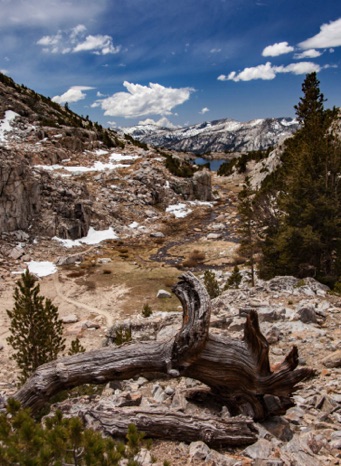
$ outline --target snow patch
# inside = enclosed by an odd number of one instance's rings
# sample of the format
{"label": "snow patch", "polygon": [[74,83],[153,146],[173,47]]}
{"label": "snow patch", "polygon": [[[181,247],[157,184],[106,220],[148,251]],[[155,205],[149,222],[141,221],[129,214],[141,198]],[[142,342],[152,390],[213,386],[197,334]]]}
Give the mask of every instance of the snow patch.
{"label": "snow patch", "polygon": [[180,203],[179,204],[175,204],[171,205],[166,208],[166,212],[168,212],[172,214],[177,218],[183,218],[190,214],[193,211],[187,207],[186,204]]}
{"label": "snow patch", "polygon": [[87,236],[76,240],[63,239],[56,237],[51,238],[61,243],[65,248],[71,248],[75,246],[79,246],[83,244],[94,245],[99,243],[102,241],[110,239],[118,239],[118,237],[111,226],[107,230],[97,231],[94,228],[90,227]]}
{"label": "snow patch", "polygon": [[280,122],[282,126],[288,127],[294,125],[298,125],[299,123],[297,119],[288,120],[284,119]]}
{"label": "snow patch", "polygon": [[5,118],[2,120],[0,120],[0,142],[7,142],[6,133],[12,130],[12,122],[16,117],[20,115],[15,112],[11,110],[7,110],[5,113]]}
{"label": "snow patch", "polygon": [[[78,174],[90,172],[95,171],[100,171],[113,170],[119,168],[125,168],[129,167],[129,165],[117,162],[134,160],[141,157],[134,155],[128,155],[116,153],[112,153],[109,158],[109,162],[105,163],[100,161],[95,161],[93,165],[89,167],[79,166],[64,166],[59,164],[51,165],[36,165],[36,169],[37,168],[49,171],[63,170],[74,174]],[[107,152],[99,149],[95,152],[97,156],[107,154]]]}
{"label": "snow patch", "polygon": [[43,262],[36,261],[33,261],[26,263],[28,267],[29,272],[40,277],[48,276],[57,272],[57,268],[55,264],[51,262],[47,261],[41,261]]}

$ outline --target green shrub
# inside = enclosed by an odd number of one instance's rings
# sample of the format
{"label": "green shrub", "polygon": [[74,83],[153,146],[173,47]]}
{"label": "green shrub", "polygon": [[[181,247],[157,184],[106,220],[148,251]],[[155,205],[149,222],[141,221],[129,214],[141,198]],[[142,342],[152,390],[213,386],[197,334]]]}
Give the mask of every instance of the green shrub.
{"label": "green shrub", "polygon": [[226,290],[232,288],[239,288],[242,278],[242,276],[239,270],[238,266],[235,266],[232,273],[228,279],[224,288],[224,290]]}
{"label": "green shrub", "polygon": [[165,165],[172,175],[179,177],[186,178],[192,177],[196,170],[194,166],[190,163],[186,161],[179,161],[181,160],[170,155],[167,154],[165,155],[166,159]]}
{"label": "green shrub", "polygon": [[219,285],[216,279],[214,272],[209,271],[205,271],[204,276],[204,284],[211,299],[215,298],[220,295],[220,290]]}
{"label": "green shrub", "polygon": [[113,340],[113,343],[119,346],[123,344],[132,340],[132,331],[130,326],[129,326],[122,325],[117,328],[116,328]]}
{"label": "green shrub", "polygon": [[58,410],[54,415],[44,418],[44,425],[32,418],[28,409],[22,409],[17,401],[9,399],[6,411],[0,414],[0,465],[5,466],[46,466],[50,465],[59,466],[65,465],[84,466],[118,466],[125,457],[128,461],[127,465],[131,466],[140,464],[133,458],[141,448],[150,445],[144,438],[144,434],[138,431],[135,425],[129,425],[126,437],[127,443],[118,442],[108,437],[103,437],[100,432],[85,428],[81,419],[77,417],[69,418],[63,418],[62,412]]}
{"label": "green shrub", "polygon": [[146,318],[151,316],[153,312],[151,306],[147,303],[145,304],[144,305],[142,311],[142,316]]}
{"label": "green shrub", "polygon": [[71,341],[71,346],[68,352],[68,355],[71,355],[85,352],[86,350],[80,342],[79,338],[77,337],[76,339]]}

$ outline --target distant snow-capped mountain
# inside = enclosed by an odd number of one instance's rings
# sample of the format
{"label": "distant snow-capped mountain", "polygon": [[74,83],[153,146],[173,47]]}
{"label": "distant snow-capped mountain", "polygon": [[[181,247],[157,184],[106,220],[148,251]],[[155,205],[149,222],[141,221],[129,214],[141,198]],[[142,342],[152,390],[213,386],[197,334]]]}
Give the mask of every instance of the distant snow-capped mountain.
{"label": "distant snow-capped mountain", "polygon": [[294,133],[298,129],[298,124],[297,120],[289,118],[269,118],[267,119],[257,119],[246,122],[241,122],[230,119],[222,119],[195,125],[178,128],[167,128],[152,124],[135,126],[120,129],[125,133],[140,141],[154,146],[181,151],[186,151],[193,152],[197,154],[204,154],[210,152],[240,152],[263,149],[276,145]]}

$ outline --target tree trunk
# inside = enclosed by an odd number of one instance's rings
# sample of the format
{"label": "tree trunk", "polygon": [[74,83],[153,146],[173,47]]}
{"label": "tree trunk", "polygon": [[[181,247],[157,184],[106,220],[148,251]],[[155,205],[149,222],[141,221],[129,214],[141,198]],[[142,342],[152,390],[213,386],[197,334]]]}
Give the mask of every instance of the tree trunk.
{"label": "tree trunk", "polygon": [[246,414],[258,420],[273,414],[283,414],[292,404],[290,397],[297,387],[297,383],[315,374],[312,369],[305,368],[297,370],[298,356],[297,347],[293,348],[283,362],[271,371],[269,360],[269,346],[259,327],[257,313],[252,310],[246,320],[243,341],[209,335],[209,326],[211,307],[210,299],[205,288],[193,274],[185,273],[173,290],[183,305],[183,325],[173,341],[135,343],[116,347],[109,347],[70,356],[40,366],[15,396],[23,405],[37,411],[54,395],[60,391],[88,383],[104,384],[110,381],[127,379],[141,375],[153,378],[167,374],[171,377],[187,376],[198,380],[209,386],[216,397],[222,399],[233,415]]}
{"label": "tree trunk", "polygon": [[134,423],[139,431],[144,432],[147,437],[169,440],[180,440],[188,443],[200,440],[212,447],[221,447],[253,444],[257,439],[257,433],[252,420],[244,417],[237,417],[224,419],[213,416],[209,418],[203,415],[190,415],[177,411],[171,411],[167,409],[157,409],[153,408],[147,409],[106,407],[101,404],[95,409],[79,413],[85,420],[87,427],[93,428],[116,437],[125,437],[129,424]]}

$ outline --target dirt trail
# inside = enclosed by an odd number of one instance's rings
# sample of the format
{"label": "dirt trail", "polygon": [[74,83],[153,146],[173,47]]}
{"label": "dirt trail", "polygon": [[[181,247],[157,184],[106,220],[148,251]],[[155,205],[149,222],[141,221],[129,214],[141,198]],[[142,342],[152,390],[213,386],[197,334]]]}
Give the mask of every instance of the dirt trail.
{"label": "dirt trail", "polygon": [[109,312],[102,309],[97,308],[93,306],[90,306],[79,301],[68,297],[61,291],[58,272],[53,275],[53,281],[56,293],[59,298],[63,301],[73,305],[81,309],[88,311],[92,313],[96,313],[104,317],[105,317],[107,323],[107,327],[111,327],[114,323],[114,319],[113,314]]}

